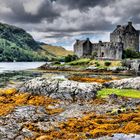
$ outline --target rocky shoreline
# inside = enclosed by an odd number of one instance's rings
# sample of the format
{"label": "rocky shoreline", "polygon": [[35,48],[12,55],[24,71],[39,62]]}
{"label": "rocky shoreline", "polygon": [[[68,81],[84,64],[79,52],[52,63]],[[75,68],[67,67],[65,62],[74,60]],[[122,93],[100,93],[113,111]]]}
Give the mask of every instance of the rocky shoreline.
{"label": "rocky shoreline", "polygon": [[133,78],[129,78],[118,80],[114,80],[110,82],[107,82],[102,84],[94,82],[92,83],[77,82],[75,81],[64,79],[45,78],[44,77],[40,78],[40,77],[28,81],[26,82],[21,86],[19,91],[22,92],[28,92],[33,94],[34,95],[42,95],[57,99],[65,100],[69,100],[73,101],[73,98],[75,98],[75,100],[79,100],[94,99],[92,98],[96,97],[97,91],[101,90],[103,88],[108,88],[134,89],[140,90],[140,77]]}
{"label": "rocky shoreline", "polygon": [[[132,139],[140,139],[140,125],[139,115],[140,99],[121,97],[114,94],[110,95],[106,98],[101,98],[97,97],[97,92],[103,88],[107,87],[116,88],[127,88],[136,89],[140,90],[140,77],[123,79],[121,80],[116,80],[102,84],[98,83],[84,83],[69,80],[65,79],[59,79],[42,77],[38,77],[27,81],[25,83],[21,84],[19,88],[14,90],[6,90],[0,92],[0,103],[1,107],[0,114],[0,140],[21,140],[25,139],[30,140],[38,139],[36,140],[66,139],[66,136],[69,140],[73,137],[75,139],[91,139],[96,138],[100,140],[107,139],[123,139],[127,138]],[[101,124],[101,117],[105,122],[106,118],[114,118],[114,123],[107,122],[105,125],[103,121]],[[129,123],[133,124],[135,129],[128,129]],[[108,126],[112,127],[112,131],[107,127]],[[77,126],[74,122],[80,123]],[[65,128],[61,126],[66,125]],[[122,118],[125,116],[127,118]]]}
{"label": "rocky shoreline", "polygon": [[94,66],[86,65],[83,67],[81,67],[77,65],[74,66],[70,65],[56,65],[52,63],[49,64],[47,63],[38,68],[39,70],[43,70],[51,72],[55,72],[57,71],[62,72],[60,71],[65,72],[85,72],[89,73],[91,72],[98,73],[111,74],[109,73],[114,74],[124,75],[127,76],[125,75],[131,76],[135,76],[136,74],[137,73],[133,70],[131,70],[126,67],[119,66],[104,68],[99,68]]}

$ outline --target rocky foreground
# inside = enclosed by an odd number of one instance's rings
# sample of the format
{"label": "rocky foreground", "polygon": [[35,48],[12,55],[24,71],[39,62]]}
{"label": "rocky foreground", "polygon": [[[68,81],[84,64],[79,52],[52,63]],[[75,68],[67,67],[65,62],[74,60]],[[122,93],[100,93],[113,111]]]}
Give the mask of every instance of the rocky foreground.
{"label": "rocky foreground", "polygon": [[140,77],[129,79],[121,80],[117,80],[103,84],[95,83],[82,83],[68,80],[56,79],[40,77],[30,80],[26,82],[18,89],[8,89],[0,91],[0,107],[1,105],[0,114],[0,140],[32,140],[36,139],[38,140],[69,139],[73,139],[77,140],[82,139],[115,139],[113,140],[122,139],[140,139],[140,99],[135,99],[116,96],[118,95],[113,94],[104,99],[96,97],[97,95],[97,91],[107,86],[118,88],[126,88],[130,87],[136,89],[140,89]]}
{"label": "rocky foreground", "polygon": [[132,78],[128,78],[119,80],[115,80],[108,82],[102,84],[94,82],[90,83],[78,82],[69,80],[48,78],[39,77],[28,81],[26,82],[21,86],[19,91],[22,92],[28,92],[33,94],[34,95],[42,95],[57,99],[66,100],[70,100],[72,101],[77,100],[88,100],[92,99],[97,96],[96,95],[97,91],[101,90],[103,88],[108,88],[134,89],[140,90],[140,77]]}

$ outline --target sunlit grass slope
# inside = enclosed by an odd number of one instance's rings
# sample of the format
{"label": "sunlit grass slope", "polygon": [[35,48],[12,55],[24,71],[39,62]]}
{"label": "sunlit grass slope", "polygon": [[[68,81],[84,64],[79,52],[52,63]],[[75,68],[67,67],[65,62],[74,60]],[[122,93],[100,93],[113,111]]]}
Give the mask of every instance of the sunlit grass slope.
{"label": "sunlit grass slope", "polygon": [[47,45],[43,45],[42,47],[43,49],[48,51],[50,53],[55,55],[56,56],[66,56],[70,54],[71,56],[73,53],[74,52],[64,49],[66,48],[55,46]]}

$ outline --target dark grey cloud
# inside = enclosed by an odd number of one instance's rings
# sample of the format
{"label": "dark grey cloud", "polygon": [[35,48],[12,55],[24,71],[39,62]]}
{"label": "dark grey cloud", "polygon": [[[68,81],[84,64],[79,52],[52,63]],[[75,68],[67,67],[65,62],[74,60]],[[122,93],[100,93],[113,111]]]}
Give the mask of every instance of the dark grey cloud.
{"label": "dark grey cloud", "polygon": [[[11,10],[11,12],[5,13],[0,12],[0,18],[13,24],[15,23],[19,25],[21,22],[22,26],[24,22],[24,24],[36,24],[36,29],[44,30],[45,31],[62,31],[71,32],[75,31],[100,30],[110,30],[112,25],[113,25],[125,22],[128,20],[134,20],[134,22],[139,23],[140,19],[140,1],[138,0],[4,0],[6,1],[0,0],[0,4],[2,5]],[[38,4],[39,5],[38,7],[34,6]],[[42,29],[39,27],[37,26],[42,26]],[[44,20],[44,24],[42,23]]]}
{"label": "dark grey cloud", "polygon": [[56,0],[56,2],[57,2],[64,5],[68,6],[70,9],[77,8],[81,10],[83,10],[87,8],[97,6],[97,5],[104,6],[108,4],[108,3],[112,1],[110,0]]}
{"label": "dark grey cloud", "polygon": [[0,6],[1,4],[0,13],[0,21],[7,22],[7,23],[17,25],[29,31],[39,32],[38,33],[42,32],[42,34],[47,33],[54,32],[53,35],[47,35],[48,38],[58,38],[62,37],[68,38],[72,37],[76,33],[83,35],[83,31],[86,36],[89,31],[96,32],[109,32],[113,30],[117,24],[127,24],[128,20],[132,20],[137,27],[140,27],[140,0],[0,0]]}
{"label": "dark grey cloud", "polygon": [[70,38],[76,36],[80,36],[78,35],[83,36],[88,36],[95,35],[97,34],[91,31],[92,32],[83,31],[85,32],[75,32],[77,33],[73,32],[68,33],[70,32],[56,32],[58,33],[54,32],[53,32],[47,35],[44,35],[45,38],[64,38],[65,37]]}
{"label": "dark grey cloud", "polygon": [[[14,23],[14,22],[29,23],[38,23],[42,21],[44,19],[46,19],[51,22],[55,18],[56,18],[61,15],[57,11],[53,9],[52,2],[50,0],[46,0],[42,1],[38,9],[37,8],[37,12],[38,13],[34,14],[27,12],[25,7],[27,7],[23,5],[29,2],[28,1],[22,0],[7,0],[3,1],[1,0],[0,3],[1,5],[1,3],[5,3],[6,7],[9,7],[10,8],[12,12],[10,13],[3,14],[3,18],[10,21]],[[32,6],[31,4],[30,7],[34,7],[34,2]],[[33,1],[35,0],[31,0]]]}

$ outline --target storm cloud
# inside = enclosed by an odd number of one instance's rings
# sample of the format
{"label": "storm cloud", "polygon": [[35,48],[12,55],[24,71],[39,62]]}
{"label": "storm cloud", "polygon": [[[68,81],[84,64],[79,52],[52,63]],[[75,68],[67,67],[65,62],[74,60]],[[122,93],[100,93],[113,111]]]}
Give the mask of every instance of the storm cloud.
{"label": "storm cloud", "polygon": [[61,39],[65,38],[72,41],[76,38],[80,36],[85,36],[89,34],[95,36],[95,33],[99,33],[104,34],[104,33],[112,31],[117,24],[127,24],[128,21],[132,21],[136,27],[140,27],[140,0],[0,0],[0,21],[18,26],[32,33],[36,37],[34,38],[40,39],[38,34],[46,39],[47,36],[49,42],[57,42]]}
{"label": "storm cloud", "polygon": [[111,0],[56,0],[57,2],[64,5],[69,7],[70,9],[74,9],[74,8],[82,10],[88,9],[89,7],[93,7],[97,5],[104,6],[108,4],[108,2],[111,2]]}

